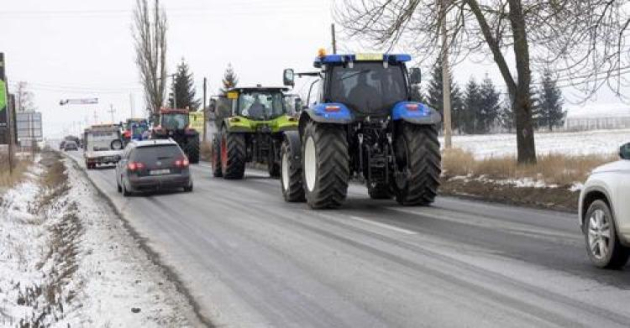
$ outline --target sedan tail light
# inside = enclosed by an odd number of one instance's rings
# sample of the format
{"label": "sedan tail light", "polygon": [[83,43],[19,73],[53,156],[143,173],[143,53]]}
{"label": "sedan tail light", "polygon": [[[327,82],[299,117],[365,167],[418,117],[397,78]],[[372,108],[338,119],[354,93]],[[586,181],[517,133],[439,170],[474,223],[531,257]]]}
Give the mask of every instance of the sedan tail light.
{"label": "sedan tail light", "polygon": [[175,161],[175,166],[180,168],[184,168],[189,166],[189,160],[186,158],[182,158],[184,159],[179,159]]}
{"label": "sedan tail light", "polygon": [[138,162],[131,162],[127,164],[127,167],[129,171],[136,171],[144,169],[145,167],[144,163]]}

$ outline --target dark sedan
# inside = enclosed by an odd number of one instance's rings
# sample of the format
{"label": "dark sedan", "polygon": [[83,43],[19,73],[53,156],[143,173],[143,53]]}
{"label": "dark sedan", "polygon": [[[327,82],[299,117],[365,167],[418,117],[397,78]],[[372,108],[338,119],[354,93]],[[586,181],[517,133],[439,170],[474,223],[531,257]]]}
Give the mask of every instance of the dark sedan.
{"label": "dark sedan", "polygon": [[122,157],[116,167],[117,189],[126,197],[133,193],[153,191],[182,189],[190,193],[193,189],[193,181],[190,172],[188,159],[180,147],[173,140],[163,140],[131,141],[124,150]]}

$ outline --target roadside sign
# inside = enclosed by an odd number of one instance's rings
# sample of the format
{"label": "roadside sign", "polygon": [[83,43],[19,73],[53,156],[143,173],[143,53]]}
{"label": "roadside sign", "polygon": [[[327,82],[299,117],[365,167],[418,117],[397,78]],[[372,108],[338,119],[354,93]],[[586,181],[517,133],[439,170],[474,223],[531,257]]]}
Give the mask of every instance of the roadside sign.
{"label": "roadside sign", "polygon": [[204,127],[205,117],[203,112],[190,112],[189,115],[190,127],[198,131],[203,131]]}
{"label": "roadside sign", "polygon": [[7,100],[8,98],[8,94],[5,73],[5,68],[4,53],[0,53],[0,128],[7,128],[8,116],[8,104]]}
{"label": "roadside sign", "polygon": [[42,128],[42,114],[39,112],[21,112],[16,114],[17,137],[20,142],[36,140],[34,141],[42,141],[43,137]]}
{"label": "roadside sign", "polygon": [[60,100],[59,106],[60,105],[61,106],[73,104],[98,104],[98,98],[86,98],[84,99],[68,99]]}

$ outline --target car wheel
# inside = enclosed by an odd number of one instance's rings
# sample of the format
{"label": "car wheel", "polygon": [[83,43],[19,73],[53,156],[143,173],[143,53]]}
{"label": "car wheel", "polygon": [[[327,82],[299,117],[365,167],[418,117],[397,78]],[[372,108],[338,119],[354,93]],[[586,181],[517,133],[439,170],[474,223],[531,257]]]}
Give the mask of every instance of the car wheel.
{"label": "car wheel", "polygon": [[125,197],[130,197],[131,195],[132,194],[128,191],[124,182],[124,179],[121,183],[121,188],[122,196]]}
{"label": "car wheel", "polygon": [[616,226],[612,212],[607,203],[601,200],[596,200],[590,206],[585,217],[585,237],[588,256],[597,267],[611,269],[618,269],[624,266],[627,262],[630,255],[630,250],[619,243],[617,235]]}
{"label": "car wheel", "polygon": [[184,191],[187,192],[192,192],[193,190],[193,184],[191,183],[188,187],[184,187]]}
{"label": "car wheel", "polygon": [[117,189],[118,193],[122,193],[122,188],[119,182],[117,180]]}

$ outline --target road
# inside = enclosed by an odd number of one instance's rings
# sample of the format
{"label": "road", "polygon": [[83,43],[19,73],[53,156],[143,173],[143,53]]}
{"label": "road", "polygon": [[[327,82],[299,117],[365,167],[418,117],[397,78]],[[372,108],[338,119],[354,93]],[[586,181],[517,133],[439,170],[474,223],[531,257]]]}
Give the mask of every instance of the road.
{"label": "road", "polygon": [[401,207],[393,201],[370,201],[363,186],[351,184],[346,205],[338,210],[312,211],[304,204],[285,203],[282,199],[278,180],[269,179],[263,172],[249,171],[243,181],[226,181],[211,177],[211,167],[204,163],[192,167],[195,184],[194,193],[171,193],[125,199],[117,193],[113,169],[90,170],[88,175],[107,195],[132,226],[175,272],[200,307],[201,313],[219,326],[240,327],[544,327],[552,326],[628,327],[630,322],[630,272],[595,270],[588,261],[575,217],[569,214],[496,205],[449,198],[439,198],[434,206],[425,208]]}

